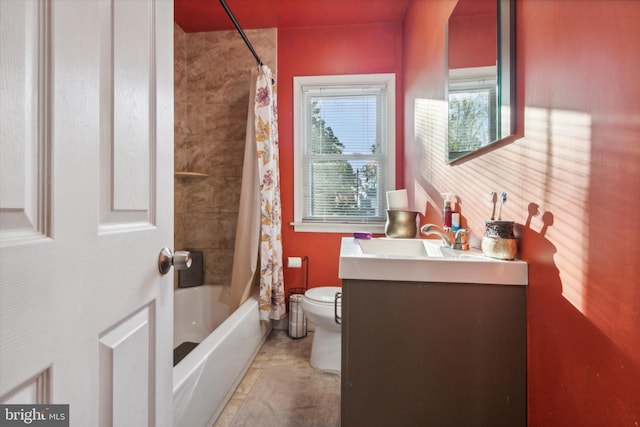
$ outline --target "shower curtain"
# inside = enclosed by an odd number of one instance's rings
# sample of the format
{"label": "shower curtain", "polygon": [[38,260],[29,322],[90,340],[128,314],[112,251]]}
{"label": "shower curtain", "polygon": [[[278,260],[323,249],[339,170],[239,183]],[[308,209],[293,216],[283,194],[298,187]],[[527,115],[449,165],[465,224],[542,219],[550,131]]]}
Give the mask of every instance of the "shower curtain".
{"label": "shower curtain", "polygon": [[237,228],[229,303],[232,312],[249,297],[259,261],[260,267],[259,279],[260,287],[259,305],[260,309],[260,319],[264,321],[271,319],[278,320],[284,318],[286,313],[283,276],[281,230],[281,217],[278,138],[276,93],[271,70],[263,65],[252,72],[241,195]]}

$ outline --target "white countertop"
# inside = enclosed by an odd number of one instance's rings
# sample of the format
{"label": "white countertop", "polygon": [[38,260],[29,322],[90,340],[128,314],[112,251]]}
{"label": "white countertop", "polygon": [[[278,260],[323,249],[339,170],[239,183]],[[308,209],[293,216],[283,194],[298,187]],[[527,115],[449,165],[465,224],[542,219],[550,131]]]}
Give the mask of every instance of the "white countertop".
{"label": "white countertop", "polygon": [[351,237],[342,237],[339,267],[339,278],[344,279],[355,279],[393,281],[494,284],[499,285],[528,285],[528,264],[520,260],[506,261],[486,257],[480,250],[473,248],[468,251],[459,251],[442,247],[442,241],[433,239],[400,239],[378,238],[368,240],[362,240]]}

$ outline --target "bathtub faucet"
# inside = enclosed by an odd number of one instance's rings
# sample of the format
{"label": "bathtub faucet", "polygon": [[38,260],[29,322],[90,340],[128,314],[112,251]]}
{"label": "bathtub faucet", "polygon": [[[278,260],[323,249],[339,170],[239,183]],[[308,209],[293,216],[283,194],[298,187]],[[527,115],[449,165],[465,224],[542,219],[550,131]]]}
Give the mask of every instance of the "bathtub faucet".
{"label": "bathtub faucet", "polygon": [[454,232],[451,228],[447,227],[442,228],[434,224],[426,224],[420,230],[423,235],[438,235],[442,240],[444,246],[450,248],[457,250],[469,250],[468,235],[470,231],[468,228],[460,229]]}

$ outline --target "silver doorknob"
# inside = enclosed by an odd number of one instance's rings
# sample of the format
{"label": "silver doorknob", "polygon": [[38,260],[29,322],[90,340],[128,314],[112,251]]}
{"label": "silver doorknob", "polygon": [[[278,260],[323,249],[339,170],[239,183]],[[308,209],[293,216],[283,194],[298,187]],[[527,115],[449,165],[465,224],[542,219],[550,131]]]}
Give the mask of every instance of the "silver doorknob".
{"label": "silver doorknob", "polygon": [[177,270],[182,270],[190,268],[192,263],[192,259],[189,251],[177,251],[174,253],[167,247],[163,247],[159,255],[158,262],[158,267],[161,274],[163,275],[167,274],[172,266]]}

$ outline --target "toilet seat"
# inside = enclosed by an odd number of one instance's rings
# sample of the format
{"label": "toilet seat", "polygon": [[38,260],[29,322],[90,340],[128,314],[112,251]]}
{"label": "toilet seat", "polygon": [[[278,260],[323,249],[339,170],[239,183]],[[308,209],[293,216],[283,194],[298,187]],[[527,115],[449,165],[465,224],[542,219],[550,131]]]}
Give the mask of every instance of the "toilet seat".
{"label": "toilet seat", "polygon": [[[334,286],[322,286],[318,287],[312,288],[306,291],[304,295],[307,299],[316,303],[322,303],[329,304],[333,305],[335,301],[335,296],[336,292],[341,292],[342,288]],[[340,300],[337,304],[340,305]]]}

